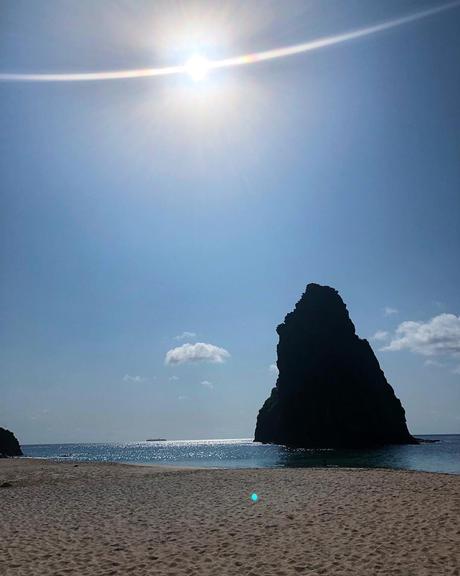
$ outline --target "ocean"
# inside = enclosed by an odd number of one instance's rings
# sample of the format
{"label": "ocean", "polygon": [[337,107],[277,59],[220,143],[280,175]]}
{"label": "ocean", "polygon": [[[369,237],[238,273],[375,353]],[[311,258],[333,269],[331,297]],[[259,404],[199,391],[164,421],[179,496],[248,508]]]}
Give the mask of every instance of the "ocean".
{"label": "ocean", "polygon": [[423,443],[418,445],[388,446],[372,450],[312,450],[287,448],[282,446],[260,444],[247,439],[181,440],[132,442],[124,443],[90,443],[22,445],[24,456],[57,459],[68,459],[78,461],[101,461],[148,464],[229,468],[255,468],[316,467],[320,466],[341,467],[386,468],[460,474],[460,434],[454,435],[435,435],[417,436],[418,438],[438,441],[434,443]]}

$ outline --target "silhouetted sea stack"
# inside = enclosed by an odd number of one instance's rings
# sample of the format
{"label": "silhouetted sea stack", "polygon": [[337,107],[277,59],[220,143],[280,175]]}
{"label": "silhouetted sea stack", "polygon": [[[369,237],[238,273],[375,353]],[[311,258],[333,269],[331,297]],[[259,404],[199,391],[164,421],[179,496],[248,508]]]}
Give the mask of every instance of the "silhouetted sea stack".
{"label": "silhouetted sea stack", "polygon": [[23,454],[18,441],[12,432],[4,428],[0,427],[0,457],[17,456],[22,456]]}
{"label": "silhouetted sea stack", "polygon": [[337,291],[331,287],[309,284],[293,312],[288,313],[283,323],[278,326],[279,343],[277,347],[279,376],[275,387],[259,412],[255,432],[255,441],[309,448],[360,448],[391,444],[416,444],[417,440],[410,435],[406,423],[404,409],[384,375],[368,341],[358,337],[345,305]]}

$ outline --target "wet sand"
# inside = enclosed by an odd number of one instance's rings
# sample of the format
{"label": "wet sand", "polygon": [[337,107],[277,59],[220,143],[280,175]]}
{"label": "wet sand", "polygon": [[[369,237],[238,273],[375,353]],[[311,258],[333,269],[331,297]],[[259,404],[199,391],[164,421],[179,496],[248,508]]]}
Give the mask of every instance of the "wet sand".
{"label": "wet sand", "polygon": [[[167,468],[116,464],[60,462],[23,459],[0,460],[0,483],[9,482],[12,486],[0,488],[0,574],[5,576],[124,575],[276,576],[321,574],[350,576],[371,575],[429,576],[460,575],[460,476],[388,470],[313,469],[212,470]],[[260,500],[254,504],[249,497],[256,491]]]}

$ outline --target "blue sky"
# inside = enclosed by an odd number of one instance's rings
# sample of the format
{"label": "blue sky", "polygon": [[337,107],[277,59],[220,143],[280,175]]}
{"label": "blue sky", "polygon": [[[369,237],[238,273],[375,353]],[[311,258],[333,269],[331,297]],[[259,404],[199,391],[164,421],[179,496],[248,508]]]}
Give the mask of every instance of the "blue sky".
{"label": "blue sky", "polygon": [[[460,7],[415,22],[323,50],[257,64],[213,71],[200,83],[184,75],[99,82],[51,83],[0,82],[1,265],[0,298],[0,425],[12,428],[23,443],[78,441],[141,440],[155,435],[171,438],[251,437],[257,412],[277,378],[269,367],[276,359],[276,328],[310,282],[332,285],[340,291],[360,336],[369,338],[387,378],[404,404],[412,433],[460,433],[460,268],[457,261],[460,244],[460,74]],[[79,72],[180,64],[197,50],[211,60],[293,44],[364,27],[443,4],[427,1],[397,1],[223,2],[39,2],[3,1],[0,22],[0,73]],[[168,351],[196,341],[221,348],[230,354],[219,362],[164,363]]]}

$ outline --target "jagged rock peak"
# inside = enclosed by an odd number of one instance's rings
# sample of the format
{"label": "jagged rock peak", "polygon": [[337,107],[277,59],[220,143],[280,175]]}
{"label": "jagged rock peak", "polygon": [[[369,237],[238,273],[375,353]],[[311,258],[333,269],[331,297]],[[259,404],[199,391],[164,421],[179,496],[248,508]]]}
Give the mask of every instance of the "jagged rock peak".
{"label": "jagged rock peak", "polygon": [[277,331],[280,335],[286,328],[293,329],[298,328],[306,332],[313,334],[329,333],[334,330],[337,336],[344,334],[355,334],[355,327],[349,316],[346,306],[336,289],[328,286],[323,286],[313,283],[309,283],[301,298],[296,304],[294,310],[286,315],[284,322],[278,326]]}
{"label": "jagged rock peak", "polygon": [[368,342],[358,337],[345,305],[335,288],[309,283],[306,290],[292,312],[287,314],[283,323],[278,326],[279,343],[277,347],[277,364],[279,373],[276,385],[259,412],[255,434],[255,441],[305,447],[365,447],[385,444],[417,443],[407,430],[404,409],[386,379]]}

